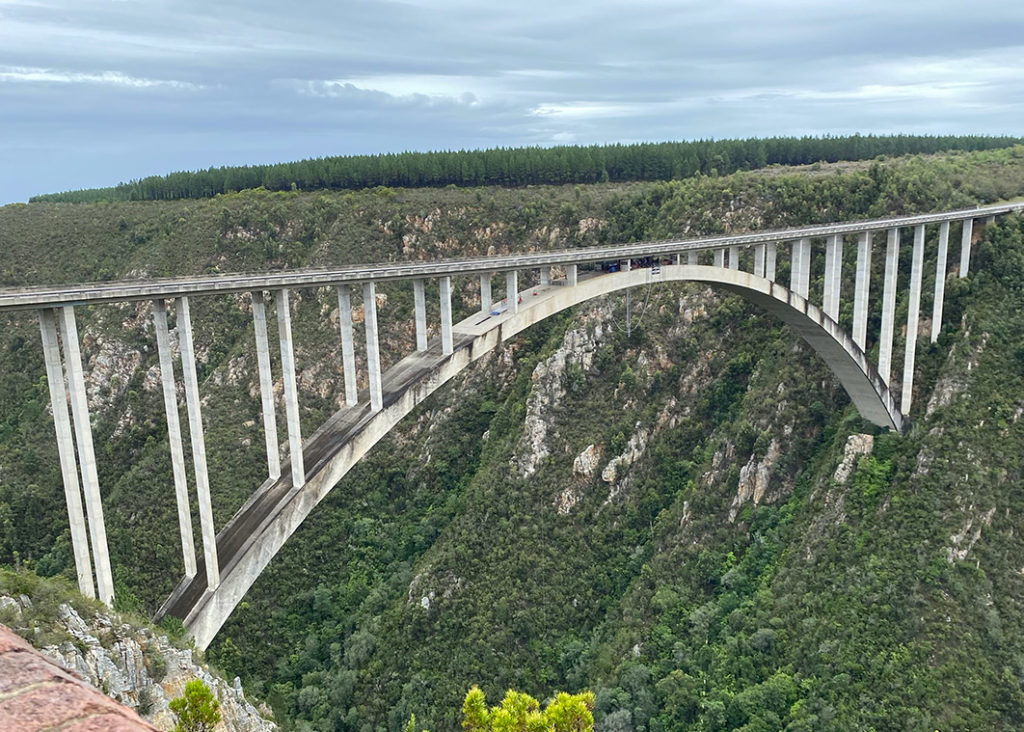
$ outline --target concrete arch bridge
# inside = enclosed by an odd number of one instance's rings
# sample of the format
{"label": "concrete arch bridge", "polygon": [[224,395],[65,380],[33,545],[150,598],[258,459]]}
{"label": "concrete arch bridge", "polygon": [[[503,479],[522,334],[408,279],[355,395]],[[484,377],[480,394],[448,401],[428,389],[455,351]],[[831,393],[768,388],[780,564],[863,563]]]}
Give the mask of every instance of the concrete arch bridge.
{"label": "concrete arch bridge", "polygon": [[[546,317],[598,296],[660,282],[699,282],[738,294],[789,324],[829,365],[864,418],[891,430],[904,431],[909,421],[926,257],[935,274],[930,337],[934,342],[941,326],[946,276],[967,277],[976,230],[996,217],[1024,209],[1023,203],[931,214],[695,239],[680,239],[519,255],[326,269],[110,283],[0,291],[0,310],[33,309],[38,313],[79,586],[83,593],[112,603],[113,586],[74,306],[152,300],[185,573],[158,613],[180,617],[200,648],[205,648],[281,546],[349,469],[422,400],[466,367],[505,340]],[[268,476],[227,524],[216,529],[212,513],[190,310],[194,300],[225,293],[251,293]],[[308,437],[301,436],[289,302],[291,288],[336,287],[346,404]],[[414,286],[416,349],[386,371],[380,371],[375,286],[397,280]],[[175,300],[192,467],[199,510],[202,555],[196,554],[177,392],[167,319],[168,303]],[[907,334],[899,399],[890,390],[896,324],[895,319],[902,230],[914,231],[909,263]],[[288,445],[279,446],[267,330],[266,293],[273,299],[278,328]],[[452,277],[480,278],[481,310],[462,322],[452,322]],[[369,389],[358,392],[351,288],[361,287]],[[428,341],[425,289],[427,279],[438,279],[440,296],[440,337]],[[881,299],[877,362],[867,357],[870,298]],[[839,323],[840,296],[847,278],[853,279],[853,316],[850,330]],[[871,286],[873,248],[885,241],[882,286]],[[848,241],[856,246],[856,267],[844,273],[842,252]],[[949,270],[948,253],[951,232],[960,237],[958,265]],[[538,286],[520,289],[519,273],[539,270]],[[788,282],[778,282],[776,272],[780,256],[790,258]],[[501,300],[494,298],[493,280],[505,281]],[[810,283],[821,278],[821,291],[810,292]]]}

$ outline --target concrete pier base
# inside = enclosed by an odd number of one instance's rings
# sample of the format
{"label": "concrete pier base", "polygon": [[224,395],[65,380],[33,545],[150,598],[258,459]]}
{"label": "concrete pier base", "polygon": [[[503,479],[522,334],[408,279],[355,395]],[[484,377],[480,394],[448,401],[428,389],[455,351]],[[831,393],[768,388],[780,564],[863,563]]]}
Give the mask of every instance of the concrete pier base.
{"label": "concrete pier base", "polygon": [[513,270],[506,273],[506,289],[505,287],[507,310],[511,313],[516,313],[519,311],[518,282],[518,272]]}
{"label": "concrete pier base", "polygon": [[753,275],[760,277],[764,277],[765,273],[766,245],[764,244],[757,244],[754,248],[754,266]]}
{"label": "concrete pier base", "polygon": [[97,470],[80,348],[73,306],[65,306],[60,309],[61,338],[63,342],[68,386],[71,399],[71,410],[82,478],[90,537],[97,582],[98,599],[111,606],[114,599],[113,584]]}
{"label": "concrete pier base", "polygon": [[74,440],[68,408],[66,385],[61,361],[56,320],[52,309],[44,309],[39,311],[45,365],[54,421],[58,452],[69,520],[73,554],[75,560],[77,581],[80,592],[88,597],[96,597],[88,541],[88,530],[82,503],[82,498],[74,447]]}
{"label": "concrete pier base", "polygon": [[886,385],[890,384],[891,374],[891,358],[894,338],[895,314],[900,238],[900,232],[898,228],[888,229],[883,289],[882,314],[880,327],[878,373]]}
{"label": "concrete pier base", "polygon": [[900,410],[905,415],[909,415],[911,406],[917,341],[918,339],[923,262],[925,239],[925,225],[917,225],[915,229],[908,310],[907,329]]}
{"label": "concrete pier base", "polygon": [[843,239],[842,235],[833,235],[827,238],[825,256],[825,271],[823,285],[823,309],[826,315],[838,323],[840,301],[842,269]]}
{"label": "concrete pier base", "polygon": [[302,449],[302,442],[293,345],[290,314],[289,293],[288,289],[280,289],[275,294],[275,307],[278,323],[279,342],[281,351],[282,379],[284,388],[286,421],[288,434],[292,484],[297,488],[305,483],[305,472]]}
{"label": "concrete pier base", "polygon": [[973,233],[973,219],[965,219],[962,223],[961,250],[959,273],[959,278],[966,278],[969,272],[969,267],[971,251],[971,244]]}
{"label": "concrete pier base", "polygon": [[200,403],[190,311],[189,297],[182,297],[177,300],[177,320],[190,434],[203,545],[207,584],[211,589],[219,586],[220,574],[216,543],[216,534],[213,517]]}
{"label": "concrete pier base", "polygon": [[261,403],[268,467],[268,476],[275,480],[281,476],[280,451],[278,439],[272,374],[269,356],[269,344],[264,296],[262,291],[251,292],[260,387]]}
{"label": "concrete pier base", "polygon": [[[354,333],[352,316],[351,293],[350,286],[346,284],[337,286],[337,292],[339,307],[339,327],[342,346],[342,353],[346,400],[347,406],[353,406],[358,403],[358,391],[354,345]],[[424,324],[423,329],[423,335],[424,343],[426,337]],[[417,339],[421,336],[418,328]]]}
{"label": "concrete pier base", "polygon": [[174,376],[165,300],[157,298],[154,302],[154,325],[157,341],[162,387],[168,431],[169,446],[172,460],[172,472],[175,489],[176,503],[185,576],[190,577],[195,576],[197,569],[191,511],[187,483],[185,461],[177,400],[176,381]]}
{"label": "concrete pier base", "polygon": [[375,285],[372,281],[363,284],[364,318],[364,323],[367,351],[367,359],[371,409],[374,413],[383,409],[383,401],[376,304]]}
{"label": "concrete pier base", "polygon": [[451,276],[444,276],[439,279],[440,298],[441,330],[442,350],[445,355],[450,355],[453,351],[453,335],[451,301]]}
{"label": "concrete pier base", "polygon": [[935,343],[941,330],[944,299],[944,292],[947,264],[949,232],[950,226],[949,222],[942,222],[940,226],[934,292],[931,332],[931,342]]}
{"label": "concrete pier base", "polygon": [[491,273],[480,275],[481,308],[481,312],[486,314],[490,312],[493,307],[491,281]]}
{"label": "concrete pier base", "polygon": [[793,241],[792,246],[791,281],[790,289],[797,294],[806,299],[809,297],[810,265],[811,259],[811,241],[808,237]]}
{"label": "concrete pier base", "polygon": [[858,244],[854,293],[853,340],[862,350],[866,350],[866,338],[871,270],[871,259],[872,237],[870,232],[863,232],[858,239]]}

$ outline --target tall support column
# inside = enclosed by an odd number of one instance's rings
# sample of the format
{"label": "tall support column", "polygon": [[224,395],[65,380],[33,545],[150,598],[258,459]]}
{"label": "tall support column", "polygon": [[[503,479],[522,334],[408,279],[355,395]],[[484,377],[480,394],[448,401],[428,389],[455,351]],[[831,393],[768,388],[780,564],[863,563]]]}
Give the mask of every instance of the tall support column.
{"label": "tall support column", "polygon": [[797,294],[806,299],[809,297],[810,261],[811,257],[811,239],[803,238],[792,243],[792,260],[790,289]]}
{"label": "tall support column", "polygon": [[931,342],[936,343],[941,328],[944,299],[944,291],[946,275],[949,233],[950,225],[948,221],[940,222],[939,242],[936,268],[931,335]]}
{"label": "tall support column", "polygon": [[774,282],[776,278],[777,242],[770,242],[766,245],[765,262],[765,278]]}
{"label": "tall support column", "polygon": [[519,307],[518,282],[518,272],[514,270],[506,272],[506,297],[507,311],[511,313],[518,313]]}
{"label": "tall support column", "polygon": [[566,265],[566,275],[567,285],[574,287],[578,284],[578,265],[574,264]]}
{"label": "tall support column", "polygon": [[621,271],[630,271],[632,268],[632,260],[627,258],[628,259],[622,260],[622,264]]}
{"label": "tall support column", "polygon": [[961,252],[959,278],[966,278],[969,272],[969,266],[971,251],[971,243],[973,232],[973,219],[968,218],[962,222]]}
{"label": "tall support column", "polygon": [[214,589],[219,586],[220,576],[207,466],[195,358],[189,299],[184,295],[177,300],[177,316],[184,383],[194,467],[208,589]]}
{"label": "tall support column", "polygon": [[285,401],[287,430],[289,442],[289,455],[292,472],[292,485],[297,488],[305,484],[305,477],[295,366],[288,289],[283,288],[275,292],[275,309],[277,315]]}
{"label": "tall support column", "polygon": [[417,351],[422,352],[427,350],[428,344],[427,336],[426,313],[425,281],[421,279],[417,279],[413,281],[414,289],[415,326],[416,332]]}
{"label": "tall support column", "polygon": [[754,268],[753,275],[760,277],[765,277],[765,272],[766,244],[756,244],[754,250]]}
{"label": "tall support column", "polygon": [[83,507],[74,448],[74,440],[68,409],[66,385],[61,362],[56,323],[52,309],[39,310],[44,357],[57,441],[58,451],[68,513],[73,553],[75,561],[78,586],[81,593],[89,597],[96,597],[88,541],[88,532]]}
{"label": "tall support column", "polygon": [[449,355],[453,353],[452,314],[451,307],[451,276],[445,276],[440,278],[440,299],[442,351],[444,355]]}
{"label": "tall support column", "polygon": [[872,232],[862,232],[858,241],[853,321],[853,340],[862,350],[866,350],[866,337],[871,268]]}
{"label": "tall support column", "polygon": [[253,311],[261,400],[261,405],[268,466],[268,476],[275,480],[281,476],[280,456],[273,389],[273,380],[269,355],[269,345],[264,295],[262,291],[252,291],[251,295]]}
{"label": "tall support column", "polygon": [[85,494],[85,500],[99,599],[110,606],[113,602],[114,596],[113,584],[93,442],[80,349],[73,306],[63,306],[61,310],[61,335],[63,341],[75,434]]}
{"label": "tall support column", "polygon": [[480,275],[481,307],[481,312],[488,313],[491,311],[493,303],[492,298],[491,277],[491,273],[485,273]]}
{"label": "tall support column", "polygon": [[729,269],[738,270],[739,268],[739,246],[729,246]]}
{"label": "tall support column", "polygon": [[825,262],[825,272],[823,288],[823,311],[834,321],[838,321],[841,285],[843,239],[842,235],[832,235],[827,238]]}
{"label": "tall support column", "polygon": [[172,463],[172,471],[174,484],[185,575],[190,578],[196,575],[197,570],[191,512],[188,491],[182,437],[180,427],[176,387],[170,344],[165,299],[155,299],[154,304],[154,325],[156,334],[163,394],[168,431],[168,437]]}
{"label": "tall support column", "polygon": [[725,249],[714,249],[713,262],[714,266],[719,267],[725,267]]}
{"label": "tall support column", "polygon": [[681,265],[683,256],[681,253],[677,253],[673,255],[673,264],[677,265]]}
{"label": "tall support column", "polygon": [[540,286],[546,286],[550,285],[551,274],[551,270],[549,266],[542,266],[540,269]]}
{"label": "tall support column", "polygon": [[913,250],[906,339],[901,401],[900,409],[903,414],[909,415],[911,406],[916,350],[918,336],[923,262],[925,238],[925,227],[923,224],[915,227],[914,243]]}
{"label": "tall support column", "polygon": [[691,251],[687,253],[687,264],[692,265],[699,265],[699,255],[697,251]]}
{"label": "tall support column", "polygon": [[880,330],[878,371],[880,376],[886,385],[890,384],[891,372],[891,359],[893,343],[895,322],[895,309],[900,239],[900,232],[898,228],[888,229],[884,278],[883,287],[882,316]]}
{"label": "tall support column", "polygon": [[367,351],[367,359],[371,408],[374,413],[380,411],[383,407],[381,369],[380,364],[375,289],[375,283],[371,281],[363,284],[364,318],[364,323]]}
{"label": "tall support column", "polygon": [[[354,346],[354,333],[352,315],[351,294],[350,285],[342,284],[337,286],[337,292],[339,307],[339,327],[342,345],[342,353],[346,400],[346,406],[355,406],[358,402],[358,392]],[[425,350],[425,324],[422,329],[423,347],[419,348],[421,333],[419,318],[421,309],[417,309],[417,336],[418,350]],[[417,280],[421,287],[423,281]]]}

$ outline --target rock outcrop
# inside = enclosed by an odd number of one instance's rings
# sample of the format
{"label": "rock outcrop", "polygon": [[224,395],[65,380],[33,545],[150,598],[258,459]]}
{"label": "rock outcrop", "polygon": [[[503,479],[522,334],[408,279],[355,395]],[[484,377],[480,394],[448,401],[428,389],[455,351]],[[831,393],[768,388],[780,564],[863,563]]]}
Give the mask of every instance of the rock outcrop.
{"label": "rock outcrop", "polygon": [[[86,621],[70,604],[62,603],[54,627],[55,634],[69,638],[60,642],[40,645],[38,649],[43,655],[73,672],[113,700],[139,713],[141,717],[160,730],[172,730],[178,720],[168,707],[170,701],[183,695],[186,683],[198,678],[209,686],[220,705],[222,720],[216,729],[220,732],[270,732],[278,727],[267,719],[245,697],[238,679],[232,684],[213,674],[194,659],[192,650],[177,647],[164,635],[123,622],[113,614],[99,613]],[[18,627],[23,610],[31,609],[31,601],[25,595],[17,599],[0,594],[0,609],[5,610],[5,618],[23,634],[27,629]]]}

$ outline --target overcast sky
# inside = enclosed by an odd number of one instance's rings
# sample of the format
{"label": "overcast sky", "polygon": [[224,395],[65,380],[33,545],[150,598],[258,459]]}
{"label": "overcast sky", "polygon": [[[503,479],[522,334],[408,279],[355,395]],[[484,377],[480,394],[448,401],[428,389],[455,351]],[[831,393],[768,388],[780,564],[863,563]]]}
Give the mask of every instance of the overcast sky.
{"label": "overcast sky", "polygon": [[1024,135],[1024,4],[1018,0],[727,0],[537,1],[497,3],[480,0],[314,0],[296,2],[231,0],[0,0],[0,203],[27,199],[32,194],[113,184],[147,175],[222,165],[275,162],[337,154],[575,143],[846,133],[983,133]]}

